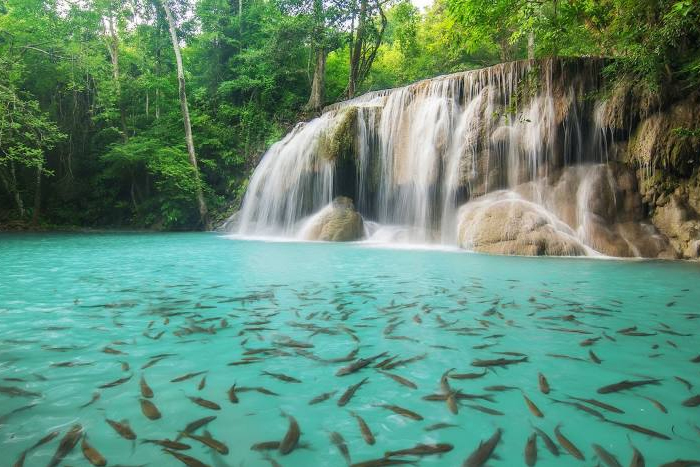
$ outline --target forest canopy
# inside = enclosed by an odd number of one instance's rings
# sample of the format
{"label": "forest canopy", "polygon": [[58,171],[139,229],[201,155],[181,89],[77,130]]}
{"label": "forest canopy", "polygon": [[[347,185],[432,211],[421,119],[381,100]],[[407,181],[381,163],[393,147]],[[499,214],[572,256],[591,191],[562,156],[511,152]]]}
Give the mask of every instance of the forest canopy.
{"label": "forest canopy", "polygon": [[264,150],[298,122],[317,114],[323,106],[374,89],[393,87],[441,74],[478,68],[509,60],[563,56],[588,56],[609,58],[606,72],[614,79],[633,79],[655,92],[664,87],[683,93],[700,87],[700,1],[689,0],[437,0],[423,12],[406,0],[0,0],[0,223],[187,229],[205,227],[238,205],[251,172]]}

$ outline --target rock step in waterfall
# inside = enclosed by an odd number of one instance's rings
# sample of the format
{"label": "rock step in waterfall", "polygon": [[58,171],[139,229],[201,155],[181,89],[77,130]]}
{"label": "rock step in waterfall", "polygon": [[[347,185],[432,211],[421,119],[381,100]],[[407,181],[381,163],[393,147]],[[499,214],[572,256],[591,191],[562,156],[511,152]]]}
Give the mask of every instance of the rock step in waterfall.
{"label": "rock step in waterfall", "polygon": [[310,240],[427,243],[459,246],[472,251],[502,254],[541,255],[593,255],[659,257],[669,258],[698,255],[700,225],[696,211],[685,213],[683,242],[659,231],[650,220],[640,192],[640,174],[648,173],[629,161],[630,131],[619,131],[620,99],[603,98],[602,60],[562,60],[522,61],[420,81],[402,88],[373,92],[328,107],[320,117],[299,125],[266,152],[252,177],[240,211],[227,224],[227,230],[241,235],[288,237]]}

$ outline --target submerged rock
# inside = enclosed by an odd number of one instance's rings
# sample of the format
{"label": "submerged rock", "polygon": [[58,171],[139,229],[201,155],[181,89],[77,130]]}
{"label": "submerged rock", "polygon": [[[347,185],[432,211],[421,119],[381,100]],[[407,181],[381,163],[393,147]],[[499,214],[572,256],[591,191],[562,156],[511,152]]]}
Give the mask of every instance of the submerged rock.
{"label": "submerged rock", "polygon": [[468,203],[459,210],[459,243],[462,248],[486,253],[536,256],[544,255],[561,256],[577,256],[586,254],[585,247],[575,238],[574,233],[566,224],[538,205],[522,198],[513,192],[502,191],[495,192],[476,201]]}
{"label": "submerged rock", "polygon": [[331,203],[309,219],[300,232],[300,237],[306,240],[327,241],[335,241],[337,242],[358,240],[364,237],[364,228],[362,216],[355,209],[352,199],[345,197],[337,197]]}

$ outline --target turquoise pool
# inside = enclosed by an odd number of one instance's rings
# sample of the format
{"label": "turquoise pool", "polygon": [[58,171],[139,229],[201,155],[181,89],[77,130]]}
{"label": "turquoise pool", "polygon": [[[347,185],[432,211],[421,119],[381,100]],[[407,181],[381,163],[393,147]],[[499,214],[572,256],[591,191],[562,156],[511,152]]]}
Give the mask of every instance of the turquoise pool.
{"label": "turquoise pool", "polygon": [[[182,465],[171,452],[184,454],[212,466],[339,466],[366,461],[422,444],[424,450],[446,451],[419,457],[399,452],[390,458],[437,466],[459,466],[500,428],[503,432],[488,465],[525,465],[527,442],[536,426],[554,441],[560,456],[550,453],[541,435],[534,438],[538,466],[594,465],[609,453],[628,466],[635,447],[651,466],[679,459],[700,459],[700,408],[692,398],[700,393],[700,263],[501,257],[444,251],[378,249],[361,244],[279,243],[237,240],[214,234],[108,234],[0,235],[0,465],[13,465],[25,451],[25,466],[48,465],[69,429],[79,423],[88,442],[112,465]],[[66,465],[89,465],[78,444],[64,457]],[[556,426],[587,460],[578,461],[555,435]],[[127,422],[137,439],[127,439],[113,427],[106,421]],[[172,440],[191,448],[166,452],[161,445],[144,440]],[[38,440],[57,430],[55,438],[27,452]],[[189,423],[214,416],[204,427],[185,429]],[[291,416],[300,428],[298,443],[290,425]],[[629,389],[614,384],[627,380],[641,384]],[[376,440],[360,430],[360,418]],[[344,392],[364,380],[351,397]],[[153,394],[141,386],[142,376]]]}

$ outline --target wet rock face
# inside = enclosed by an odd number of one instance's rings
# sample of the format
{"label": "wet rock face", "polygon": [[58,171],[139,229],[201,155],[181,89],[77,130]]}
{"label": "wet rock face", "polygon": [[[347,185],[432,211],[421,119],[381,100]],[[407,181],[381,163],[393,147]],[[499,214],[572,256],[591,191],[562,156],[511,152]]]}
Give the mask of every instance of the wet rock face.
{"label": "wet rock face", "polygon": [[363,220],[360,214],[355,210],[353,202],[350,198],[344,197],[336,197],[333,202],[311,218],[303,228],[301,233],[301,237],[306,240],[343,242],[358,240],[364,238],[364,229]]}
{"label": "wet rock face", "polygon": [[697,248],[700,244],[700,219],[698,219],[698,213],[687,203],[688,195],[680,192],[675,192],[668,197],[660,200],[661,204],[656,207],[652,219],[654,223],[668,238],[679,256],[690,259],[696,259],[700,257],[700,253]]}
{"label": "wet rock face", "polygon": [[462,248],[484,253],[537,256],[541,255],[564,256],[586,255],[585,247],[574,237],[570,228],[537,205],[525,200],[510,192],[496,192],[477,201],[468,203],[460,210],[459,233],[459,241]]}

